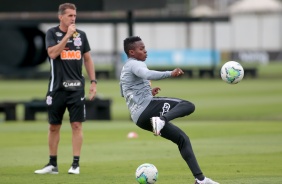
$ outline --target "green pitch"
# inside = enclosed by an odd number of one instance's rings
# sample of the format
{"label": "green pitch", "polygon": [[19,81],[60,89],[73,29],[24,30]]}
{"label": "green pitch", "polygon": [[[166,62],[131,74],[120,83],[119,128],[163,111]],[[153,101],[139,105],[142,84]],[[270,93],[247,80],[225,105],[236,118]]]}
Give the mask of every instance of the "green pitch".
{"label": "green pitch", "polygon": [[[89,122],[84,124],[84,142],[81,160],[81,175],[67,175],[72,160],[71,153],[71,131],[68,123],[64,122],[60,143],[58,160],[59,168],[59,175],[33,175],[34,170],[41,168],[47,161],[48,156],[47,143],[47,124],[42,122],[32,123],[24,123],[0,124],[0,163],[1,183],[9,184],[48,183],[89,183],[114,184],[112,183],[135,184],[135,170],[141,164],[147,162],[152,163],[159,169],[159,179],[157,183],[163,184],[182,183],[193,183],[194,179],[181,157],[176,146],[172,143],[160,137],[155,137],[150,133],[137,128],[133,123],[118,121],[114,122]],[[191,121],[187,123],[175,121],[189,136],[203,172],[208,176],[221,183],[235,184],[254,183],[260,184],[281,182],[282,159],[281,155],[282,151],[282,126],[281,122],[267,121],[223,121],[219,122],[209,121]],[[136,139],[129,139],[125,136],[131,131],[135,131],[140,136]]]}
{"label": "green pitch", "polygon": [[[161,88],[159,96],[167,96],[183,98],[193,102],[196,106],[196,111],[190,116],[172,121],[187,133],[191,139],[194,150],[204,174],[223,184],[249,184],[282,183],[282,112],[281,107],[282,101],[281,68],[276,65],[268,72],[262,69],[258,79],[245,78],[239,84],[231,85],[225,83],[220,79],[169,79],[161,81],[154,81],[153,85]],[[124,99],[120,97],[118,80],[99,80],[97,97],[112,99],[111,111],[112,121],[89,121],[84,124],[84,141],[81,158],[81,175],[67,175],[72,160],[71,131],[68,122],[68,114],[65,116],[59,148],[58,162],[60,175],[33,175],[34,170],[41,168],[48,161],[47,133],[48,129],[46,113],[40,113],[36,115],[37,121],[33,122],[23,122],[23,105],[17,108],[18,122],[5,122],[3,113],[0,113],[0,183],[7,184],[49,183],[110,184],[118,183],[127,184],[135,184],[135,170],[140,164],[148,162],[153,164],[159,169],[159,184],[179,184],[194,183],[194,179],[181,157],[176,146],[171,142],[152,135],[152,133],[141,130],[129,121],[129,115]],[[28,101],[34,99],[44,99],[47,89],[47,80],[0,80],[0,101]],[[135,131],[140,136],[136,139],[127,139],[126,135],[131,131]],[[87,81],[87,91],[89,86]]]}
{"label": "green pitch", "polygon": [[[282,121],[282,115],[281,110],[282,98],[281,94],[282,90],[281,78],[267,79],[244,79],[238,84],[233,85],[225,83],[220,79],[205,79],[201,80],[197,79],[168,79],[160,81],[153,81],[152,86],[162,88],[158,95],[159,96],[163,96],[183,98],[192,102],[196,105],[196,111],[187,119],[192,120],[274,120],[278,120]],[[17,81],[11,80],[13,81],[0,81],[0,101],[28,101],[34,99],[44,99],[47,89],[47,81],[42,80],[34,81],[29,80]],[[100,80],[97,91],[97,97],[104,98],[108,98],[112,99],[111,110],[113,120],[129,120],[129,115],[125,101],[120,95],[119,82],[116,80]],[[21,106],[17,111],[19,119],[23,119],[23,110]],[[86,83],[86,94],[87,95],[90,84]],[[3,117],[2,112],[0,115],[0,122]],[[47,116],[44,117],[40,118],[45,120]]]}

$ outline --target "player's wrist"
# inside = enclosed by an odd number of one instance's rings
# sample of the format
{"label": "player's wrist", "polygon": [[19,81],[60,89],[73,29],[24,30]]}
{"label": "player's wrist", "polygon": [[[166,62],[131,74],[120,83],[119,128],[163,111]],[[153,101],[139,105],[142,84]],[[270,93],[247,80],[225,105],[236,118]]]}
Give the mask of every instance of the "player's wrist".
{"label": "player's wrist", "polygon": [[95,80],[91,80],[90,83],[92,84],[93,83],[97,84],[97,80],[93,79]]}

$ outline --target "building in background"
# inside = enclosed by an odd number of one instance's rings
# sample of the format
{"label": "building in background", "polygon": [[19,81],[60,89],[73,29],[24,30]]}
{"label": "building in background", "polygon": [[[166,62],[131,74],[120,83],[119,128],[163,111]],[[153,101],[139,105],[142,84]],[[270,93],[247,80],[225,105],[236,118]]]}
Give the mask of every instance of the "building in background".
{"label": "building in background", "polygon": [[[134,35],[140,36],[145,42],[148,50],[162,51],[181,50],[189,49],[194,50],[208,50],[220,52],[223,57],[221,60],[227,60],[234,59],[239,61],[265,63],[275,60],[282,60],[282,54],[279,53],[282,49],[282,18],[281,1],[277,0],[166,0],[166,7],[157,9],[137,10],[133,10],[133,19],[143,18],[149,20],[155,20],[160,17],[163,20],[172,18],[176,19],[187,18],[182,21],[159,21],[135,22],[133,25]],[[88,37],[97,65],[108,65],[116,67],[117,54],[123,53],[123,39],[128,36],[128,25],[126,21],[120,22],[100,21],[105,20],[126,19],[127,11],[98,12],[79,12],[77,17],[87,21],[76,25],[87,32]],[[57,25],[56,14],[47,12],[43,13],[34,13],[22,12],[24,13],[10,14],[0,13],[0,20],[4,18],[15,19],[19,20],[40,18],[41,21],[39,25],[40,30],[44,32],[51,26]],[[227,17],[230,21],[216,22],[202,21],[214,17]],[[176,59],[183,57],[177,52]],[[247,5],[253,9],[246,8]],[[210,58],[213,59],[213,53]]]}
{"label": "building in background", "polygon": [[[201,15],[191,14],[198,7],[207,7],[205,12],[203,12],[202,17],[215,16],[230,16],[230,22],[220,22],[215,24],[216,39],[215,44],[215,49],[226,51],[245,49],[250,50],[282,50],[282,40],[281,36],[282,28],[281,8],[273,11],[263,10],[254,10],[258,6],[253,6],[254,9],[247,13],[241,13],[231,12],[231,8],[243,1],[233,0],[185,0],[169,1],[166,9],[156,10],[147,10],[137,11],[134,13],[136,17],[173,16],[201,16]],[[211,25],[208,23],[197,22],[193,23],[189,22],[175,23],[171,22],[167,23],[160,23],[154,22],[152,23],[134,23],[134,31],[135,35],[140,35],[146,42],[149,48],[158,49],[178,49],[189,48],[196,49],[203,48],[205,49],[210,48],[212,39],[211,30]],[[115,36],[114,32],[115,30],[114,25],[110,23],[98,24],[79,24],[89,32],[91,42],[93,50],[109,52],[114,49],[113,41]],[[128,36],[126,23],[121,23],[116,26],[117,32],[117,42],[121,43],[124,37]],[[258,1],[252,0],[245,1],[253,1],[254,5],[258,5],[261,2],[267,1],[271,2],[275,0],[262,0]],[[41,24],[41,29],[45,30],[51,25]],[[118,45],[118,50],[122,52],[122,44]],[[278,2],[281,7],[279,0],[274,2]],[[247,24],[248,29],[245,28]]]}

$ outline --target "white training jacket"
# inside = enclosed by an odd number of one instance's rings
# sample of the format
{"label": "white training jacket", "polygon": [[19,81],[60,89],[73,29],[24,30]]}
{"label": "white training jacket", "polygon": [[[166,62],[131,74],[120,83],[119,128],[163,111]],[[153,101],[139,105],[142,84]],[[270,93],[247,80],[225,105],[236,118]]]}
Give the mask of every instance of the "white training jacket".
{"label": "white training jacket", "polygon": [[148,105],[153,97],[151,89],[150,80],[158,80],[171,77],[171,71],[161,71],[149,70],[145,62],[137,60],[133,58],[128,58],[128,59],[122,69],[120,77],[120,82],[121,94],[125,99],[133,121],[137,123],[138,118]]}

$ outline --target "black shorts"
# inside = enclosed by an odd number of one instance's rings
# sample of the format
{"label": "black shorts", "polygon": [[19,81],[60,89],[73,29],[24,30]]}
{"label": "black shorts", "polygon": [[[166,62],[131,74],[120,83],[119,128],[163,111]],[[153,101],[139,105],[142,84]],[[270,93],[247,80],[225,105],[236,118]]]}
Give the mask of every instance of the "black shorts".
{"label": "black shorts", "polygon": [[64,115],[66,109],[68,109],[70,122],[84,122],[86,118],[85,103],[85,92],[84,90],[80,90],[78,91],[60,91],[48,92],[46,96],[46,101],[48,113],[48,119],[50,124],[62,124],[63,115]]}

